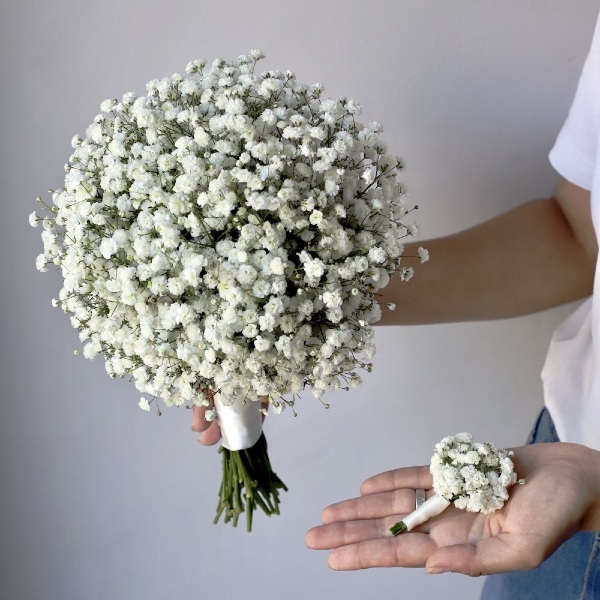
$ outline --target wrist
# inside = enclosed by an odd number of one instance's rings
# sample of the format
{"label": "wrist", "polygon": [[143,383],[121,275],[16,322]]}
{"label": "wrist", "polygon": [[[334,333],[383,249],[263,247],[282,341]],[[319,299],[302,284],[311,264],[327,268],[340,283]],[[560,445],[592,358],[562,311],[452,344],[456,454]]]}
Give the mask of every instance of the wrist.
{"label": "wrist", "polygon": [[584,464],[592,494],[591,504],[582,521],[582,530],[600,531],[600,452],[586,447],[586,455]]}

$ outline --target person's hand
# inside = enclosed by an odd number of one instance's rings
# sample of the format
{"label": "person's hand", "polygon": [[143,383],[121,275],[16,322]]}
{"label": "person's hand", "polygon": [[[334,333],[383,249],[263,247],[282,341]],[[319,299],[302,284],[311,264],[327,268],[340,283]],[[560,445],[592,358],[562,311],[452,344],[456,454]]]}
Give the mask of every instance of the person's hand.
{"label": "person's hand", "polygon": [[579,530],[600,530],[600,453],[576,444],[553,443],[532,445],[515,449],[515,469],[519,477],[525,479],[525,484],[509,488],[510,498],[502,509],[488,515],[470,513],[450,507],[440,515],[409,532],[393,538],[389,529],[415,508],[415,488],[425,488],[428,497],[433,494],[429,467],[402,468],[373,476],[361,485],[361,498],[347,500],[327,507],[322,514],[323,525],[311,529],[306,536],[308,548],[331,550],[328,562],[330,567],[337,570],[349,570],[373,567],[426,567],[431,574],[452,571],[473,576],[533,568],[542,562],[563,542]]}

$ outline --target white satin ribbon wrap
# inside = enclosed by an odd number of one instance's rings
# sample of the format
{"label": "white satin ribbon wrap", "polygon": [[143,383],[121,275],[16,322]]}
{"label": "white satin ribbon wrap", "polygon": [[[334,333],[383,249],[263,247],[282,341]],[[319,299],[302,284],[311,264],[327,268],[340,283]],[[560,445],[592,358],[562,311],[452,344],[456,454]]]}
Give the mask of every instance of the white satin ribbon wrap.
{"label": "white satin ribbon wrap", "polygon": [[220,394],[214,394],[214,401],[222,436],[222,445],[226,448],[233,451],[241,450],[249,448],[255,445],[259,438],[262,432],[262,421],[261,404],[260,400],[255,401],[251,400],[247,400],[244,404],[238,401],[230,405],[223,404],[220,398]]}
{"label": "white satin ribbon wrap", "polygon": [[411,513],[402,519],[408,531],[443,512],[451,503],[441,495],[436,494],[432,496]]}

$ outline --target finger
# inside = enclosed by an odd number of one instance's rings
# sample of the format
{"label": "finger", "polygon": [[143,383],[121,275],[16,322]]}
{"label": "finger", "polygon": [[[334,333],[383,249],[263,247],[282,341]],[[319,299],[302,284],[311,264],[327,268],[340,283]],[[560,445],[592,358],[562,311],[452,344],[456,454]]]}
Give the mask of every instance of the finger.
{"label": "finger", "polygon": [[336,548],[330,552],[328,559],[329,566],[335,570],[352,570],[376,567],[423,567],[436,547],[428,535],[421,533],[411,533],[400,536],[369,540]]}
{"label": "finger", "polygon": [[208,446],[216,444],[221,438],[220,428],[217,421],[207,421],[205,417],[205,411],[213,405],[211,400],[209,407],[199,406],[192,406],[192,422],[191,429],[196,432],[199,432],[198,442],[204,445]]}
{"label": "finger", "polygon": [[382,536],[381,525],[375,520],[363,520],[359,521],[339,522],[315,527],[308,531],[305,537],[305,540],[308,547],[315,550],[329,550],[350,544],[354,544],[363,541],[375,539]]}
{"label": "finger", "polygon": [[198,442],[206,446],[210,446],[216,444],[221,438],[221,431],[219,425],[217,421],[213,421],[208,424],[208,428],[203,431],[198,438]]}
{"label": "finger", "polygon": [[404,517],[406,513],[401,514],[389,514],[382,518],[366,519],[334,522],[314,527],[307,532],[305,539],[308,547],[317,550],[328,550],[346,545],[374,539],[391,537],[390,529],[393,525]]}
{"label": "finger", "polygon": [[324,509],[321,516],[322,522],[325,524],[340,521],[350,521],[362,519],[375,519],[385,517],[390,515],[407,514],[415,509],[416,494],[414,489],[399,489],[394,491],[370,494],[357,498],[343,501],[329,506]]}
{"label": "finger", "polygon": [[472,576],[487,575],[517,570],[532,569],[539,565],[546,557],[540,547],[544,547],[538,536],[519,536],[512,534],[500,534],[499,536],[487,538],[473,544],[462,544],[443,547],[433,553],[426,565],[428,573],[441,573],[451,571]]}
{"label": "finger", "polygon": [[364,481],[361,486],[360,491],[362,495],[377,493],[403,488],[410,488],[415,489],[420,488],[428,490],[432,488],[432,478],[429,470],[429,466],[421,466],[417,467],[407,467],[393,470],[378,474]]}
{"label": "finger", "polygon": [[191,427],[192,431],[198,432],[202,432],[209,428],[212,423],[206,420],[205,415],[206,407],[202,406],[192,406],[192,423]]}

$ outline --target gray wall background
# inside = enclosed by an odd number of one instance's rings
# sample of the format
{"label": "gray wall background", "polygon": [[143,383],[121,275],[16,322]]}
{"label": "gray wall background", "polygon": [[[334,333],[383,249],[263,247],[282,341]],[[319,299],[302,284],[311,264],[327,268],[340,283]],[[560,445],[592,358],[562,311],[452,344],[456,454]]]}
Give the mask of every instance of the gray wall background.
{"label": "gray wall background", "polygon": [[256,517],[253,534],[212,523],[221,470],[216,450],[197,446],[187,410],[164,410],[162,418],[139,411],[134,385],[108,379],[100,362],[72,356],[78,340],[65,315],[49,305],[60,286],[58,273],[38,274],[33,263],[41,250],[40,231],[28,227],[27,215],[36,208],[35,197],[59,186],[72,135],[85,130],[104,98],[142,90],[146,81],[182,70],[192,58],[233,57],[258,47],[268,54],[263,69],[292,69],[303,82],[323,82],[328,94],[352,97],[364,105],[363,119],[383,122],[386,142],[407,160],[406,180],[426,238],[467,227],[533,197],[550,194],[556,178],[545,158],[568,108],[591,37],[599,3],[595,0],[353,0],[341,1],[143,0],[91,2],[79,0],[5,0],[0,7],[1,138],[0,182],[2,186],[0,392],[0,596],[12,600],[228,599],[385,598],[476,598],[482,582],[454,575],[427,576],[420,570],[376,570],[338,574],[327,569],[325,554],[306,550],[303,537],[326,504],[357,494],[359,483],[369,475],[397,466],[427,462],[433,445],[440,437],[463,429],[503,445],[521,443],[542,403],[539,375],[551,331],[572,306],[505,322],[378,329],[375,368],[360,389],[330,397],[330,411],[308,396],[298,406],[299,416],[270,417],[266,425],[273,465],[289,486],[279,518]]}

